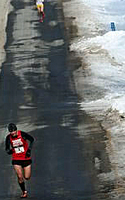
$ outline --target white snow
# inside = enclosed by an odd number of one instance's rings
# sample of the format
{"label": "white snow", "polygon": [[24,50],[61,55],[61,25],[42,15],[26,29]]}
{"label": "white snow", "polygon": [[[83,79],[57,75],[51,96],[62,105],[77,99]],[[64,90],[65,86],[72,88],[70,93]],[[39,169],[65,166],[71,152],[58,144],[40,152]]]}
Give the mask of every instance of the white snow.
{"label": "white snow", "polygon": [[82,0],[83,3],[91,8],[92,8],[93,12],[95,12],[95,13],[97,17],[98,18],[99,18],[101,22],[107,26],[111,21],[115,22],[117,28],[119,29],[123,29],[125,30],[124,24],[125,22],[125,14],[124,10],[125,4],[124,0],[100,0],[102,1],[97,0],[93,1],[95,0]]}
{"label": "white snow", "polygon": [[[101,29],[103,26],[104,30],[102,35],[98,30],[95,35],[88,33],[89,36],[82,35],[78,39],[73,41],[70,47],[70,51],[75,51],[80,54],[91,71],[89,80],[94,86],[105,89],[105,94],[103,98],[97,96],[97,100],[95,100],[95,104],[98,99],[104,103],[108,105],[108,109],[110,106],[113,110],[117,110],[120,113],[125,114],[125,0],[83,0],[79,0],[81,9],[85,9],[84,6],[86,6],[91,10],[91,14],[93,17],[88,18],[87,23],[91,24],[95,23],[94,27],[99,26],[99,22]],[[81,20],[77,20],[77,16],[76,19],[78,28],[84,29],[84,25],[86,28],[86,24],[81,24]],[[87,101],[81,102],[81,108],[86,108],[84,107],[91,103],[88,98]],[[116,31],[112,31],[111,26],[111,22],[115,22]],[[87,81],[86,77],[83,82]],[[96,24],[96,20],[97,18],[97,26]],[[93,32],[92,26],[91,29]],[[92,103],[93,105],[93,100]]]}
{"label": "white snow", "polygon": [[[125,92],[125,0],[73,0],[70,2],[63,2],[64,10],[64,14],[69,19],[74,19],[72,25],[77,27],[76,36],[70,42],[70,50],[76,53],[81,62],[80,63],[73,73],[76,90],[78,94],[81,98],[79,104],[81,109],[99,121],[104,130],[106,130],[106,135],[107,141],[105,141],[106,145],[106,151],[108,154],[111,165],[111,171],[106,173],[99,173],[98,178],[102,179],[102,183],[105,181],[111,183],[112,181],[116,182],[116,188],[120,185],[124,192],[125,178],[124,166],[125,164]],[[120,198],[118,192],[112,189],[110,194],[115,196],[112,199],[125,199],[125,193],[122,193],[123,196]],[[95,168],[100,169],[100,162],[104,162],[95,157]],[[115,23],[116,30],[112,32],[111,26],[111,22]]]}

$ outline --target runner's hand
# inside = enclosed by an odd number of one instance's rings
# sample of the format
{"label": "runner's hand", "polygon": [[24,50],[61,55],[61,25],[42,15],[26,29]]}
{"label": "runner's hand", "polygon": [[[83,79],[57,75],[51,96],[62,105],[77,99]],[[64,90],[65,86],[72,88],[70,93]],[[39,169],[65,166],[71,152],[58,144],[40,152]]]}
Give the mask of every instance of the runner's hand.
{"label": "runner's hand", "polygon": [[13,152],[13,150],[11,149],[9,150],[8,148],[7,152],[10,156]]}
{"label": "runner's hand", "polygon": [[26,153],[26,157],[30,157],[31,155],[31,150],[29,148]]}

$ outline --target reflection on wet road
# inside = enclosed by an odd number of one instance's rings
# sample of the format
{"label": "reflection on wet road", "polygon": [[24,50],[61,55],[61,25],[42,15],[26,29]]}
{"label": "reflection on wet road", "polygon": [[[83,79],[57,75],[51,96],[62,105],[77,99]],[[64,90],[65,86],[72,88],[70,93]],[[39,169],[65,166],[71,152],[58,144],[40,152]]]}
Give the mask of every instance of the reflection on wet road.
{"label": "reflection on wet road", "polygon": [[[26,0],[13,0],[12,3],[14,10],[10,13],[7,28],[6,58],[3,64],[0,82],[0,103],[1,107],[0,124],[1,132],[9,122],[15,122],[19,128],[29,132],[35,137],[35,143],[33,151],[33,169],[31,181],[27,184],[29,195],[28,199],[50,200],[71,200],[108,199],[108,195],[104,194],[100,189],[97,173],[110,172],[110,168],[105,150],[105,134],[101,129],[98,123],[92,119],[83,112],[79,111],[78,100],[71,77],[71,64],[70,68],[67,61],[68,55],[66,44],[63,28],[63,18],[60,3],[55,1],[51,2],[47,1],[45,5],[46,11],[46,17],[43,24],[39,23],[37,13],[33,8],[33,2]],[[0,199],[5,200],[10,199],[17,200],[20,193],[19,187],[9,159],[4,150],[3,143],[6,132],[1,138],[1,146],[0,189]],[[103,159],[105,160],[104,164],[100,161]],[[97,167],[97,160],[99,161]]]}

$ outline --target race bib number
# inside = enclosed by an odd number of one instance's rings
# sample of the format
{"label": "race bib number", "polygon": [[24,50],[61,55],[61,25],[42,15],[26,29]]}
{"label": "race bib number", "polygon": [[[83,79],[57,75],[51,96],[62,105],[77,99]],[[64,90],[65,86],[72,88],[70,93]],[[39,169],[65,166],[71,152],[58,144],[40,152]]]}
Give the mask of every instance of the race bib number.
{"label": "race bib number", "polygon": [[15,153],[23,153],[24,151],[24,147],[16,147],[15,149]]}

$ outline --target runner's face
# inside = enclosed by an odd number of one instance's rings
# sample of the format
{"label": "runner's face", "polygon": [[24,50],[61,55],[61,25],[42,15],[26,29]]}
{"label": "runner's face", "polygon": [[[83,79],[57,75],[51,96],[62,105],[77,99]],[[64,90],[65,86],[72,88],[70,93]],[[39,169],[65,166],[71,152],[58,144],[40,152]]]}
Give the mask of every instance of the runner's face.
{"label": "runner's face", "polygon": [[10,132],[13,137],[16,137],[17,135],[17,129],[16,131]]}

